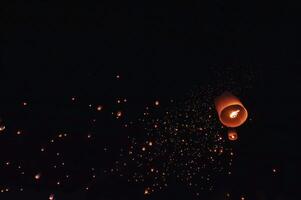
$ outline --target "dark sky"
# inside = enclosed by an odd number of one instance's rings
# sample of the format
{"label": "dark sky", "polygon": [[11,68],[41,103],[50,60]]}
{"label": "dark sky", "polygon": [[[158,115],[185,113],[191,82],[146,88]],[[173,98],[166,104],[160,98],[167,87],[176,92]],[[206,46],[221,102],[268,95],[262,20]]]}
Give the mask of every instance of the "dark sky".
{"label": "dark sky", "polygon": [[[226,74],[227,67],[237,69],[237,73],[244,73],[245,68],[250,67],[254,69],[253,86],[245,101],[254,119],[250,127],[242,128],[241,132],[245,131],[235,149],[239,154],[234,167],[237,173],[227,182],[220,182],[216,196],[229,189],[238,195],[247,194],[253,199],[296,199],[300,177],[299,124],[299,108],[301,85],[299,70],[301,62],[299,45],[300,25],[299,7],[288,2],[258,3],[250,2],[230,3],[221,1],[199,2],[148,3],[144,2],[122,3],[113,2],[72,4],[41,2],[30,2],[21,1],[5,5],[2,9],[2,21],[0,80],[1,85],[0,116],[14,130],[21,126],[29,131],[27,139],[17,140],[12,137],[2,137],[1,146],[0,162],[8,159],[29,161],[34,169],[35,162],[34,148],[39,148],[40,143],[48,139],[55,130],[73,126],[90,117],[85,110],[83,104],[108,104],[119,96],[126,96],[133,101],[128,106],[136,114],[144,105],[157,98],[163,101],[173,98],[180,98],[192,88],[207,83],[216,78],[210,75],[210,70],[217,66],[221,74]],[[109,187],[100,182],[90,194],[77,190],[77,185],[61,192],[61,199],[138,199],[142,197],[130,193],[123,196],[114,194],[122,184],[113,182]],[[21,181],[26,191],[1,194],[1,199],[19,199],[23,197],[34,199],[48,199],[49,194],[53,189],[46,183],[39,186],[32,184],[25,180]],[[170,198],[177,199],[190,198],[190,193],[175,184],[166,191],[156,194],[152,199]],[[104,139],[100,143],[105,143],[117,149],[120,142],[113,143],[119,135],[111,130],[103,135]],[[0,167],[2,178],[14,186],[18,185],[13,176],[6,175]],[[69,103],[72,96],[78,97],[81,101],[75,111],[70,111],[75,107]],[[77,149],[78,160],[89,161],[89,156]],[[29,102],[29,111],[21,111],[20,104],[24,101]],[[87,130],[87,124],[75,126],[79,132]],[[279,175],[275,177],[271,171],[274,167],[279,169]],[[116,74],[120,74],[122,83],[115,81]],[[68,149],[79,144],[73,144],[62,148]],[[96,153],[100,160],[104,159]],[[78,120],[75,116],[82,116]]]}

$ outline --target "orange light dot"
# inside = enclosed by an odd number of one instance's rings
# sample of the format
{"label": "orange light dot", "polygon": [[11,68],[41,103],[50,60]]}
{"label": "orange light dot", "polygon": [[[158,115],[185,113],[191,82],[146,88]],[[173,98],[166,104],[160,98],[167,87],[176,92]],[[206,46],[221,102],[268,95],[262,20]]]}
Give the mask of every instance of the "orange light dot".
{"label": "orange light dot", "polygon": [[159,101],[155,101],[155,105],[158,106],[159,106]]}
{"label": "orange light dot", "polygon": [[0,127],[0,132],[5,130],[7,128],[3,125],[1,126]]}
{"label": "orange light dot", "polygon": [[122,112],[120,111],[119,110],[116,114],[117,118],[121,117],[122,116]]}
{"label": "orange light dot", "polygon": [[100,105],[98,106],[97,107],[97,111],[101,111],[103,107]]}
{"label": "orange light dot", "polygon": [[37,180],[39,180],[41,178],[41,174],[39,173],[37,174],[36,174],[34,178]]}
{"label": "orange light dot", "polygon": [[49,199],[50,200],[54,200],[54,194],[50,194]]}
{"label": "orange light dot", "polygon": [[149,190],[147,189],[144,190],[144,195],[148,195],[149,194]]}

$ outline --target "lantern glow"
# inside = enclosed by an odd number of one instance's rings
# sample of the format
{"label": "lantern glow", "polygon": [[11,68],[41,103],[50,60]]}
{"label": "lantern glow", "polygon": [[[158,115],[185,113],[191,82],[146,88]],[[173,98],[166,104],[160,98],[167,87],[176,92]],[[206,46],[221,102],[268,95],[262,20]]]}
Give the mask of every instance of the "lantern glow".
{"label": "lantern glow", "polygon": [[235,110],[237,111],[232,111],[229,116],[231,118],[236,118],[238,114],[240,111],[241,110]]}
{"label": "lantern glow", "polygon": [[0,131],[4,131],[6,127],[3,125],[0,126]]}

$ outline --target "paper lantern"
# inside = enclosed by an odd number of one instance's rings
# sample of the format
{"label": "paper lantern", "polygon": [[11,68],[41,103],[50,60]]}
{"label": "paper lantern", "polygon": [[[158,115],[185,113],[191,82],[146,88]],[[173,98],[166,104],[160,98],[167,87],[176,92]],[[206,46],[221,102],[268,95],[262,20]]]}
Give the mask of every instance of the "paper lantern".
{"label": "paper lantern", "polygon": [[4,126],[6,125],[0,125],[0,132],[4,131],[6,127]]}
{"label": "paper lantern", "polygon": [[0,132],[4,131],[6,129],[5,125],[2,120],[1,118],[0,121]]}
{"label": "paper lantern", "polygon": [[229,129],[228,132],[228,139],[232,141],[234,141],[238,139],[238,137],[237,133],[235,129]]}
{"label": "paper lantern", "polygon": [[228,92],[224,92],[224,93],[215,99],[215,105],[218,115],[219,119],[224,126],[233,128],[237,127],[241,125],[247,120],[248,114],[247,110],[246,109],[241,102],[237,97]]}

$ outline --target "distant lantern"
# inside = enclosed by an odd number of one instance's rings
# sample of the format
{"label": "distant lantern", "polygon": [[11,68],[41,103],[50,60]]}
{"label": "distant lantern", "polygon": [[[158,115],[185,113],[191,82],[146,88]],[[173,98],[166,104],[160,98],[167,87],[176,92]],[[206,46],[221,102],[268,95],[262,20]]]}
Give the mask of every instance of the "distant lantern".
{"label": "distant lantern", "polygon": [[6,129],[5,125],[1,119],[0,120],[0,132],[4,131]]}
{"label": "distant lantern", "polygon": [[104,108],[100,105],[97,106],[97,111],[100,111]]}
{"label": "distant lantern", "polygon": [[215,99],[215,107],[217,111],[220,122],[225,126],[229,128],[232,128],[228,133],[228,138],[231,140],[235,140],[237,139],[237,135],[236,130],[232,129],[242,125],[247,119],[248,115],[248,113],[246,109],[239,99],[235,96],[229,92],[224,92],[224,93]]}
{"label": "distant lantern", "polygon": [[238,137],[237,133],[235,129],[229,129],[228,132],[228,139],[232,141],[234,141],[238,139]]}
{"label": "distant lantern", "polygon": [[5,128],[5,125],[1,124],[0,127],[0,132],[5,130],[6,126]]}
{"label": "distant lantern", "polygon": [[122,116],[122,112],[120,111],[119,110],[116,114],[117,119],[118,118]]}
{"label": "distant lantern", "polygon": [[39,180],[41,178],[41,174],[39,173],[37,174],[36,174],[34,178],[37,180]]}
{"label": "distant lantern", "polygon": [[148,188],[147,187],[144,191],[144,195],[149,195],[150,192]]}
{"label": "distant lantern", "polygon": [[50,194],[49,199],[50,200],[54,200],[55,198],[54,199],[54,194]]}

